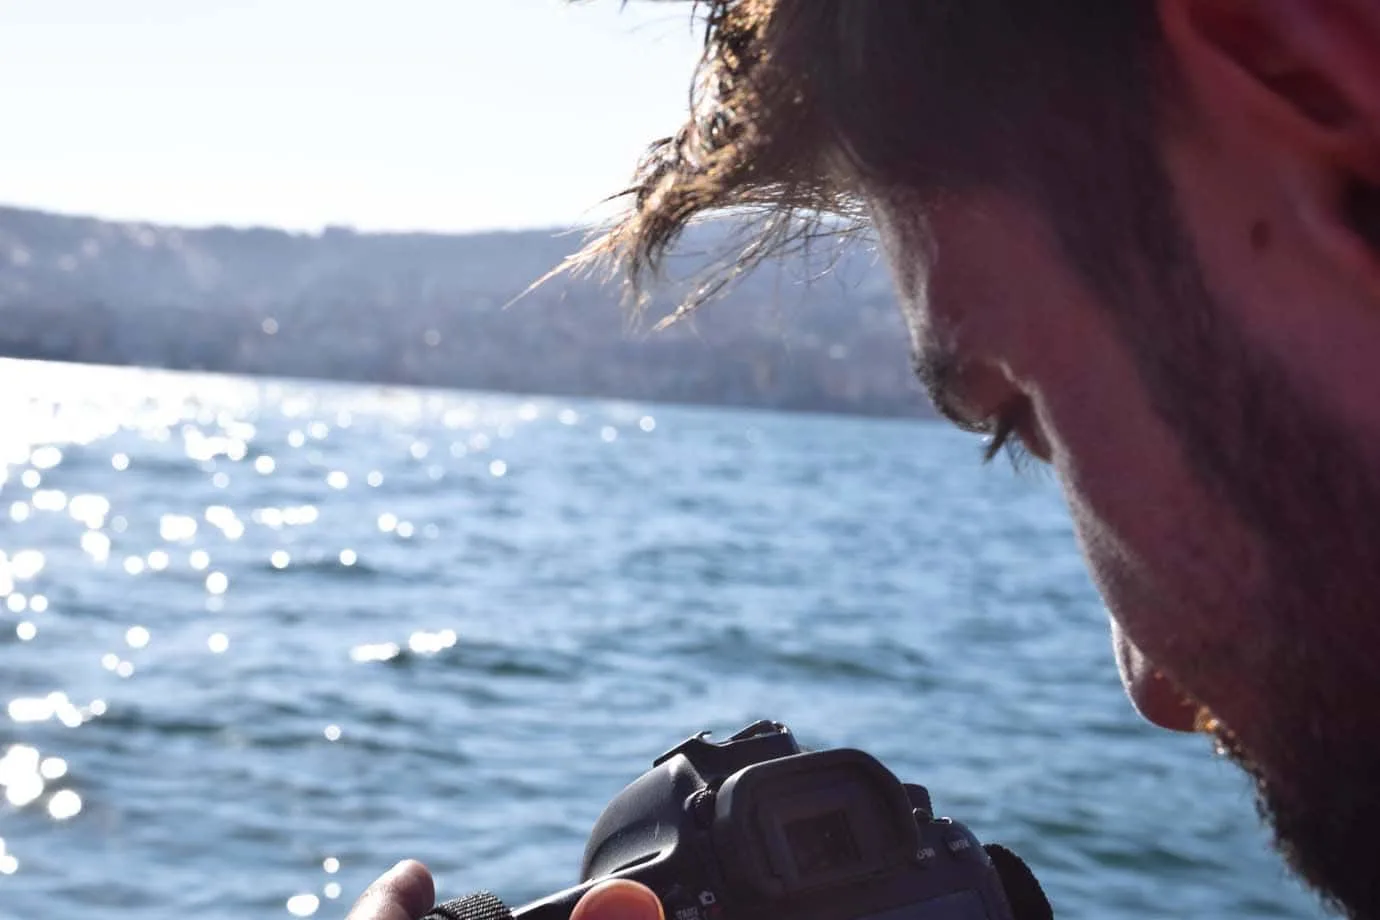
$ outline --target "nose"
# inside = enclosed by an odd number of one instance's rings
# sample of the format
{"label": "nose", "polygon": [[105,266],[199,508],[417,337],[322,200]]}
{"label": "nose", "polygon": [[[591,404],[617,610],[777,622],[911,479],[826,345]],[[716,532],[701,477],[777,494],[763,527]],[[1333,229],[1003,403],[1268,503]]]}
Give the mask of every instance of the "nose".
{"label": "nose", "polygon": [[1141,716],[1153,724],[1172,731],[1191,732],[1195,730],[1199,708],[1125,635],[1116,621],[1112,619],[1112,640],[1118,667],[1123,684],[1134,706]]}

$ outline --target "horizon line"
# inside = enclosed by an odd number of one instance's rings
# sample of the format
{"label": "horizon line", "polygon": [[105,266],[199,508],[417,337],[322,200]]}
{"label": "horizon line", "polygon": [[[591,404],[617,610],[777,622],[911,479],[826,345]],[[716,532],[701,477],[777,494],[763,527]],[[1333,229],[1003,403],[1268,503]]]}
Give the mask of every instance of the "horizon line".
{"label": "horizon line", "polygon": [[131,216],[37,205],[0,199],[0,211],[25,212],[64,219],[96,221],[100,223],[121,224],[169,230],[203,231],[210,230],[261,231],[281,232],[288,235],[321,237],[331,232],[346,232],[363,236],[451,236],[490,235],[508,233],[548,233],[555,235],[586,233],[600,229],[607,221],[591,221],[584,223],[556,223],[462,227],[446,229],[426,226],[407,228],[384,225],[371,226],[339,221],[328,221],[312,225],[275,224],[268,222],[239,222],[228,220],[184,221]]}

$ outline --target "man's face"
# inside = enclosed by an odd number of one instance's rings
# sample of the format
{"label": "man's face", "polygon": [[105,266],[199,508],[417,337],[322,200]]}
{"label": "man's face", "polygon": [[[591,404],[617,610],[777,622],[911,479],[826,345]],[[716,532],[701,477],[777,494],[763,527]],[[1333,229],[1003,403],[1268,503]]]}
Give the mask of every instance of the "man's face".
{"label": "man's face", "polygon": [[1065,493],[1083,551],[1110,612],[1116,658],[1129,693],[1142,715],[1172,729],[1214,725],[1223,747],[1254,774],[1285,854],[1308,879],[1360,916],[1380,915],[1380,894],[1366,840],[1380,816],[1380,623],[1373,610],[1380,593],[1380,298],[1371,278],[1318,241],[1315,220],[1269,161],[1240,148],[1249,133],[1167,140],[1164,153],[1183,258],[1146,253],[1121,294],[1090,282],[1055,236],[1053,216],[1015,197],[987,191],[912,196],[877,190],[868,198],[897,280],[916,348],[944,412],[967,426],[1003,430],[1052,467]]}
{"label": "man's face", "polygon": [[[1117,660],[1128,692],[1143,715],[1166,728],[1192,729],[1197,709],[1184,698],[1187,691],[1238,723],[1250,717],[1237,709],[1256,704],[1230,672],[1251,624],[1240,598],[1264,577],[1257,541],[1194,474],[1176,432],[1157,414],[1129,347],[1109,312],[1060,256],[1047,228],[1030,208],[1004,196],[972,194],[935,202],[924,209],[924,225],[915,224],[915,212],[876,198],[872,209],[900,283],[903,307],[917,354],[941,412],[960,425],[995,431],[1009,418],[1009,446],[1051,465],[1061,482],[1094,580],[1109,604]],[[1217,694],[1199,686],[1205,678],[1222,684]],[[1168,667],[1176,675],[1177,687],[1159,669]]]}

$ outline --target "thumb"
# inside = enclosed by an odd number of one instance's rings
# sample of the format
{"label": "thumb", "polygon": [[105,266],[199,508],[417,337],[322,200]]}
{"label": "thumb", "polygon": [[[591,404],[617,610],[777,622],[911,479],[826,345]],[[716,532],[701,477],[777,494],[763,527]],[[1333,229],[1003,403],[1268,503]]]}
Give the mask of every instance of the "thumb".
{"label": "thumb", "polygon": [[434,901],[434,885],[430,873],[422,864],[411,860],[403,860],[377,880],[362,894],[349,913],[347,920],[412,920],[425,914]]}
{"label": "thumb", "polygon": [[627,879],[613,879],[594,886],[579,900],[569,920],[664,920],[664,913],[660,900],[650,888],[638,882]]}

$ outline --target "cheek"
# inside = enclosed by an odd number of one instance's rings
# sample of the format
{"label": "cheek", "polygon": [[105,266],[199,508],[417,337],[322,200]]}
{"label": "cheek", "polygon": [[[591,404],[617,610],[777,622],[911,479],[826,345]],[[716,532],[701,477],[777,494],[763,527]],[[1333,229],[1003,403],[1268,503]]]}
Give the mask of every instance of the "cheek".
{"label": "cheek", "polygon": [[1045,408],[1057,471],[1093,581],[1106,601],[1122,643],[1119,659],[1127,676],[1146,669],[1145,656],[1199,699],[1205,699],[1249,625],[1247,613],[1257,566],[1247,533],[1191,473],[1175,440],[1149,408],[1148,400],[1128,382],[1123,388],[1106,387],[1059,402],[1051,399]]}

